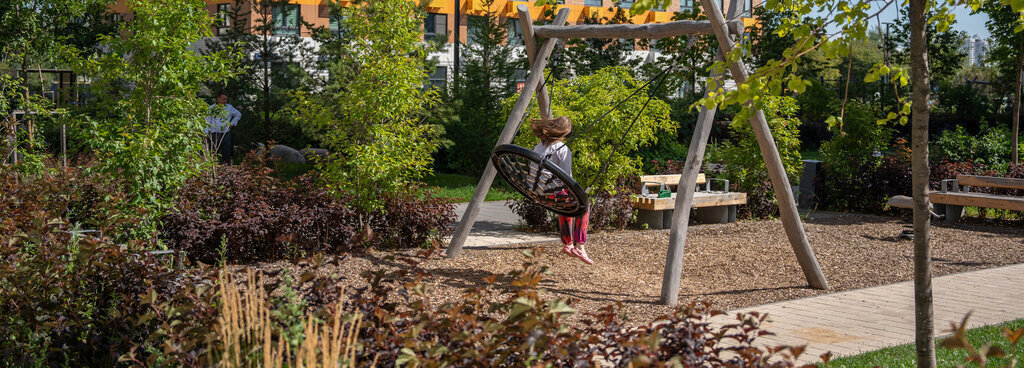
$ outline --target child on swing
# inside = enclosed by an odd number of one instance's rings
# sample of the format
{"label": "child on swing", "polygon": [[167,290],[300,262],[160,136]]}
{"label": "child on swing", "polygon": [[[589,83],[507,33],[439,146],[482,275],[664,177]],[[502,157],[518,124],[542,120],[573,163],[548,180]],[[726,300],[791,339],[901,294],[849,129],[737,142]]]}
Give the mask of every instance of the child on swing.
{"label": "child on swing", "polygon": [[[556,166],[572,177],[572,152],[563,141],[572,131],[571,121],[564,115],[553,119],[537,119],[531,121],[531,127],[533,132],[541,141],[532,149],[542,157],[546,157]],[[594,263],[588,256],[584,247],[589,219],[589,211],[577,217],[558,216],[559,229],[563,246],[562,252],[579,258],[588,265]]]}

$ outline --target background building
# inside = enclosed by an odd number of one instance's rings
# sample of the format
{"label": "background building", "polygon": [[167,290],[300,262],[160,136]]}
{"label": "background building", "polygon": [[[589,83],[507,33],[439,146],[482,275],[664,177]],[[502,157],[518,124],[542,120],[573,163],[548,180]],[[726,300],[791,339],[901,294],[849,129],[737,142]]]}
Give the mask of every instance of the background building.
{"label": "background building", "polygon": [[967,54],[966,61],[967,65],[985,65],[985,58],[989,49],[989,45],[987,41],[976,35],[971,37],[970,37],[965,40],[964,49]]}

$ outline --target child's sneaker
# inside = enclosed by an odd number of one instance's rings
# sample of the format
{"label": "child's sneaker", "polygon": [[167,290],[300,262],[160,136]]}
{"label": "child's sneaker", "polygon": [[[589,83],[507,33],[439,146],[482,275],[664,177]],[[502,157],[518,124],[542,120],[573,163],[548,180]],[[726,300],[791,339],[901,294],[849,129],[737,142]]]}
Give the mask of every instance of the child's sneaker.
{"label": "child's sneaker", "polygon": [[590,265],[594,264],[594,261],[589,258],[585,250],[583,250],[579,248],[572,248],[572,255],[573,255],[579,258],[584,262]]}
{"label": "child's sneaker", "polygon": [[571,244],[564,244],[563,249],[562,247],[562,252],[568,255],[575,256],[574,252],[572,251],[576,248]]}

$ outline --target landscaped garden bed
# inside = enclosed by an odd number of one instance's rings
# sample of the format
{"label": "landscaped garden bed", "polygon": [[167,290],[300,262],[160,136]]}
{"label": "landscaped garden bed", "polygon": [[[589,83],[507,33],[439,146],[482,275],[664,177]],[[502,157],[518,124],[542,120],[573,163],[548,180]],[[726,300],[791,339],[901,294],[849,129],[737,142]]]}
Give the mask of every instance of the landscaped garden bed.
{"label": "landscaped garden bed", "polygon": [[[913,280],[913,242],[896,238],[907,223],[897,218],[852,214],[820,213],[811,216],[806,225],[807,234],[830,285],[830,291],[808,288],[778,220],[747,221],[723,225],[692,226],[687,242],[680,293],[680,304],[705,301],[722,310],[751,306],[827,293]],[[283,267],[295,276],[311,270],[323,276],[338,275],[338,283],[351,289],[368,285],[360,273],[374,270],[407,271],[406,276],[395,280],[400,284],[413,281],[420,269],[426,272],[422,282],[433,287],[430,302],[438,304],[457,300],[470,289],[486,286],[488,277],[494,277],[497,289],[511,288],[511,271],[521,270],[526,258],[522,251],[536,248],[540,250],[539,265],[549,269],[541,284],[543,298],[572,300],[572,306],[581,312],[567,318],[576,322],[610,304],[622,303],[622,311],[631,322],[645,323],[671,313],[675,308],[658,304],[669,233],[665,231],[622,231],[592,234],[587,244],[595,265],[589,266],[560,252],[558,243],[498,246],[485,248],[468,248],[456,259],[445,258],[438,252],[424,259],[421,251],[407,250],[399,252],[370,250],[345,257],[334,263],[327,262],[314,270],[308,261],[305,266],[282,262],[255,264],[256,268],[275,272]],[[980,224],[935,225],[932,231],[934,275],[938,276],[1024,262],[1024,229]]]}

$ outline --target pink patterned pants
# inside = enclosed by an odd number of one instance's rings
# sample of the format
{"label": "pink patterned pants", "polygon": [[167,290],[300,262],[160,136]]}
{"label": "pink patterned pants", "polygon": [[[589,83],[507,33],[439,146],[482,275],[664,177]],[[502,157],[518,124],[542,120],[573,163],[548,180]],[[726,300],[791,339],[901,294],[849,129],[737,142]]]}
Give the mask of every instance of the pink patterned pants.
{"label": "pink patterned pants", "polygon": [[571,217],[560,215],[558,216],[559,230],[561,237],[562,244],[585,244],[588,225],[589,223],[589,212],[577,217]]}

